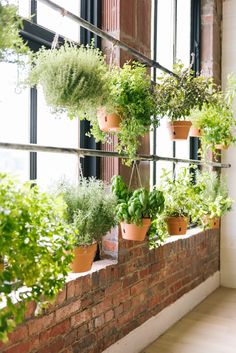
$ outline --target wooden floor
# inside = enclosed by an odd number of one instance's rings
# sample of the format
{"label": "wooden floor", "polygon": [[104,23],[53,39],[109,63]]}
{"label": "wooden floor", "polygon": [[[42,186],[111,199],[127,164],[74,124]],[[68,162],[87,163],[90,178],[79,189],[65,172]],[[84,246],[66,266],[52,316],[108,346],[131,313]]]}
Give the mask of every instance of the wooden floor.
{"label": "wooden floor", "polygon": [[221,288],[218,289],[192,311],[172,327],[158,339],[145,349],[141,353],[236,353],[236,289]]}

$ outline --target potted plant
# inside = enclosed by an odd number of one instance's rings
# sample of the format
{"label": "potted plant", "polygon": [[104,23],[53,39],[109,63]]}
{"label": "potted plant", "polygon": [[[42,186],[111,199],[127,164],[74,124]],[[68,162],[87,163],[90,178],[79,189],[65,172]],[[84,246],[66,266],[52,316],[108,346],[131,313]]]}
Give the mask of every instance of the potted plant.
{"label": "potted plant", "polygon": [[196,175],[196,190],[198,190],[198,196],[199,200],[198,205],[197,215],[195,219],[199,224],[204,226],[204,228],[219,228],[219,222],[221,217],[227,213],[231,209],[233,201],[229,196],[228,193],[227,185],[224,179],[215,172],[211,171],[203,170],[205,171],[198,171]]}
{"label": "potted plant", "polygon": [[6,342],[8,338],[7,334],[13,330],[15,326],[21,322],[27,309],[27,303],[35,301],[38,309],[45,305],[46,301],[52,301],[58,292],[63,288],[69,271],[69,267],[72,257],[69,253],[72,248],[72,234],[70,229],[65,222],[63,214],[65,205],[63,203],[61,198],[57,198],[40,192],[37,186],[32,187],[31,183],[21,184],[7,174],[0,173],[0,228],[1,232],[0,243],[0,258],[4,259],[4,267],[0,272],[0,341]]}
{"label": "potted plant", "polygon": [[[103,112],[107,117],[109,114],[114,115],[117,122],[115,131],[118,131],[118,142],[116,147],[119,153],[127,154],[130,158],[126,163],[130,165],[137,152],[137,150],[140,144],[139,138],[149,131],[151,126],[159,126],[159,118],[155,117],[156,113],[156,107],[155,98],[152,92],[150,76],[148,75],[147,70],[142,64],[135,62],[131,64],[127,63],[126,62],[122,68],[114,67],[111,70],[109,74],[109,83],[110,91],[105,106],[103,106]],[[93,127],[91,132],[97,141],[105,141],[109,140],[109,135],[100,131],[96,117],[92,115],[87,117],[90,120]],[[114,132],[114,128],[109,128],[108,130]]]}
{"label": "potted plant", "polygon": [[164,169],[161,178],[161,184],[159,189],[163,191],[165,198],[165,204],[164,211],[162,216],[167,224],[168,231],[169,235],[182,235],[186,234],[189,219],[192,215],[194,211],[195,207],[197,207],[196,198],[195,187],[193,183],[193,176],[190,172],[189,168],[182,168],[178,173],[177,178],[173,178],[170,172],[169,172]]}
{"label": "potted plant", "polygon": [[70,224],[74,232],[75,236],[74,248],[73,252],[75,256],[71,266],[73,272],[84,272],[90,270],[97,250],[97,244],[101,241],[102,237],[116,225],[115,213],[116,199],[107,186],[101,181],[94,178],[84,179],[76,186],[71,185],[68,183],[61,183],[58,190],[59,190],[67,205],[66,215],[68,223]]}
{"label": "potted plant", "polygon": [[[3,61],[16,62],[20,63],[20,56],[23,56],[29,52],[29,50],[27,46],[24,42],[22,38],[19,34],[20,29],[22,26],[22,20],[17,13],[18,9],[14,4],[10,4],[7,0],[0,0],[0,62]],[[17,58],[14,54],[18,54]]]}
{"label": "potted plant", "polygon": [[188,138],[189,131],[192,124],[189,117],[193,108],[197,107],[201,110],[203,103],[208,101],[211,97],[211,79],[208,79],[203,76],[194,77],[194,73],[191,67],[187,68],[180,62],[173,65],[173,71],[177,76],[172,76],[168,74],[164,73],[158,78],[155,90],[156,100],[158,115],[163,117],[166,116],[169,118],[168,127],[170,134],[170,138],[173,140],[180,140]]}
{"label": "potted plant", "polygon": [[66,111],[70,118],[78,117],[85,118],[85,115],[91,114],[96,116],[96,109],[106,101],[109,87],[107,77],[108,69],[101,51],[94,48],[93,44],[86,46],[81,45],[80,47],[66,43],[58,49],[53,49],[49,50],[44,48],[40,49],[33,57],[28,79],[28,84],[33,85],[40,84],[43,88],[44,93],[47,104],[56,112],[61,112]]}
{"label": "potted plant", "polygon": [[129,191],[121,176],[114,176],[112,179],[112,192],[116,195],[118,202],[117,209],[116,207],[118,221],[120,222],[122,234],[123,239],[130,240],[139,241],[143,241],[152,223],[163,210],[164,206],[164,198],[163,193],[155,188],[151,191],[148,191],[143,188],[138,189],[134,191]]}
{"label": "potted plant", "polygon": [[232,106],[235,93],[235,87],[232,76],[228,78],[228,86],[225,92],[221,90],[216,91],[213,96],[213,100],[211,104],[203,104],[201,110],[198,109],[192,112],[192,121],[197,122],[202,131],[201,141],[203,154],[209,149],[211,149],[215,155],[216,149],[225,149],[236,142],[235,130],[236,124],[236,120],[235,120]]}

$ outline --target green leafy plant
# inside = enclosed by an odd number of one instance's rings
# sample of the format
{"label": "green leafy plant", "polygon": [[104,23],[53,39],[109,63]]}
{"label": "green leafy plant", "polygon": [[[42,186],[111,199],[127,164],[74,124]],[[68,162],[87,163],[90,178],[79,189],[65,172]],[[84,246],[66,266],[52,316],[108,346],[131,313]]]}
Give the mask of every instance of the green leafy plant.
{"label": "green leafy plant", "polygon": [[232,209],[233,200],[228,196],[228,190],[226,182],[223,177],[219,175],[215,172],[208,170],[203,171],[198,171],[196,175],[196,190],[198,194],[198,205],[197,214],[195,215],[195,219],[200,225],[205,225],[206,221],[205,220],[207,215],[211,218],[220,218]]}
{"label": "green leafy plant", "polygon": [[40,84],[43,88],[44,93],[47,104],[57,112],[61,112],[66,111],[70,118],[79,117],[84,118],[86,113],[96,115],[96,108],[104,102],[108,93],[109,86],[107,83],[107,65],[105,64],[104,57],[99,49],[95,49],[93,45],[87,46],[82,45],[79,47],[67,43],[58,49],[52,49],[50,50],[43,48],[36,53],[32,61],[32,67],[28,79],[28,83],[32,85]]}
{"label": "green leafy plant", "polygon": [[194,125],[198,125],[198,127],[202,129],[202,134],[201,139],[203,154],[209,149],[213,150],[215,152],[217,145],[230,146],[236,142],[235,130],[236,126],[236,121],[234,117],[232,104],[236,92],[235,85],[235,80],[232,76],[228,76],[228,83],[227,87],[225,91],[219,90],[214,92],[214,98],[212,104],[204,104],[201,110],[197,109],[192,112],[191,119]]}
{"label": "green leafy plant", "polygon": [[113,194],[109,191],[109,187],[100,180],[93,178],[87,179],[83,178],[77,187],[69,184],[70,183],[63,182],[59,185],[58,189],[65,201],[67,206],[66,214],[68,223],[71,224],[75,234],[75,246],[91,245],[95,241],[99,242],[103,236],[117,224],[115,215],[116,199]]}
{"label": "green leafy plant", "polygon": [[191,67],[185,68],[181,61],[173,65],[173,72],[179,76],[177,77],[164,73],[158,78],[156,87],[155,88],[156,103],[159,116],[168,116],[170,121],[183,120],[190,116],[192,109],[197,108],[201,109],[204,103],[212,102],[212,93],[214,90],[214,86],[212,78],[207,78],[201,75],[194,77],[194,72]]}
{"label": "green leafy plant", "polygon": [[[19,62],[20,60],[19,56],[27,54],[29,50],[27,46],[23,41],[22,37],[19,36],[19,31],[22,26],[22,19],[18,16],[17,12],[17,8],[15,5],[11,4],[6,0],[0,0],[0,62],[2,61]],[[19,54],[17,59],[14,54]]]}
{"label": "green leafy plant", "polygon": [[[110,88],[110,92],[107,100],[106,107],[108,112],[116,112],[121,118],[120,131],[118,135],[117,151],[126,154],[131,158],[126,164],[130,165],[137,152],[137,150],[140,144],[139,138],[149,131],[151,126],[159,126],[159,119],[155,117],[156,111],[156,106],[154,97],[152,93],[150,77],[147,72],[147,70],[142,64],[135,62],[131,63],[133,64],[125,63],[122,68],[113,67],[110,73],[110,78],[109,82]],[[93,126],[91,132],[93,134],[97,141],[104,141],[109,139],[108,135],[100,132],[96,118],[91,116],[90,120]]]}
{"label": "green leafy plant", "polygon": [[37,186],[31,187],[31,183],[26,183],[22,185],[6,174],[0,174],[0,258],[4,259],[5,264],[4,268],[0,273],[0,340],[7,341],[7,334],[13,330],[15,326],[23,320],[28,302],[33,300],[40,305],[52,300],[58,292],[64,285],[66,277],[69,271],[69,263],[71,262],[72,256],[68,254],[72,247],[72,241],[71,230],[66,224],[63,217],[64,207],[62,199],[56,198],[40,192]]}
{"label": "green leafy plant", "polygon": [[116,208],[118,222],[123,222],[130,224],[132,223],[137,225],[141,225],[143,218],[151,218],[151,226],[148,232],[149,238],[150,243],[151,242],[153,247],[160,245],[162,239],[160,237],[156,237],[156,223],[157,215],[162,213],[164,208],[165,199],[163,193],[155,187],[151,192],[143,188],[140,188],[133,191],[129,191],[127,186],[123,180],[121,176],[114,176],[112,179],[112,191],[117,198],[118,204]]}

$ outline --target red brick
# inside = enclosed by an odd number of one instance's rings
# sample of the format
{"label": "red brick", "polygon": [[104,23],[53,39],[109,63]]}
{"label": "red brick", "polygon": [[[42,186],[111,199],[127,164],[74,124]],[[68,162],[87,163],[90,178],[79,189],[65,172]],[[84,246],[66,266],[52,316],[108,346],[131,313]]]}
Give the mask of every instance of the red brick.
{"label": "red brick", "polygon": [[54,313],[50,313],[49,315],[45,315],[39,318],[35,318],[34,320],[29,321],[28,326],[29,334],[30,336],[36,334],[36,333],[38,334],[54,323]]}
{"label": "red brick", "polygon": [[122,284],[119,280],[118,282],[116,282],[110,286],[111,287],[106,288],[105,293],[105,295],[111,295],[118,291],[122,288]]}
{"label": "red brick", "polygon": [[141,281],[131,287],[131,296],[134,296],[146,290],[147,288],[147,284],[145,280],[144,280],[142,281]]}
{"label": "red brick", "polygon": [[66,288],[63,289],[63,290],[59,292],[54,303],[55,306],[59,306],[63,304],[65,302],[66,298]]}
{"label": "red brick", "polygon": [[58,336],[67,333],[70,328],[70,320],[68,319],[58,324],[43,332],[41,332],[39,337],[40,339],[40,344],[46,344],[50,339]]}
{"label": "red brick", "polygon": [[112,299],[110,298],[106,298],[104,301],[98,304],[92,308],[92,317],[95,317],[100,315],[104,312],[112,307]]}
{"label": "red brick", "polygon": [[30,351],[30,342],[23,342],[21,343],[14,345],[16,346],[11,347],[4,351],[4,353],[29,353]]}
{"label": "red brick", "polygon": [[106,312],[105,315],[105,321],[106,323],[110,321],[114,318],[114,311],[112,310],[110,310]]}
{"label": "red brick", "polygon": [[82,301],[78,300],[76,301],[64,306],[56,311],[55,315],[56,317],[56,321],[58,322],[64,320],[65,318],[70,316],[79,310],[81,306],[81,302]]}
{"label": "red brick", "polygon": [[17,342],[19,342],[25,339],[28,335],[28,330],[27,326],[18,326],[13,332],[8,335],[9,339],[10,342],[11,340],[11,344]]}
{"label": "red brick", "polygon": [[77,327],[81,325],[81,324],[90,320],[91,320],[92,313],[91,309],[87,309],[89,310],[85,310],[71,317],[71,326],[73,327]]}
{"label": "red brick", "polygon": [[95,318],[94,323],[95,329],[98,328],[103,325],[105,321],[104,319],[104,315],[103,314],[100,316]]}
{"label": "red brick", "polygon": [[[59,353],[64,347],[64,341],[62,337],[57,337],[57,338],[50,343],[50,344],[45,347],[40,349],[37,353]],[[21,353],[20,351],[19,353]]]}
{"label": "red brick", "polygon": [[124,310],[123,305],[124,304],[120,304],[119,306],[114,309],[115,317],[117,317],[121,314],[122,314]]}

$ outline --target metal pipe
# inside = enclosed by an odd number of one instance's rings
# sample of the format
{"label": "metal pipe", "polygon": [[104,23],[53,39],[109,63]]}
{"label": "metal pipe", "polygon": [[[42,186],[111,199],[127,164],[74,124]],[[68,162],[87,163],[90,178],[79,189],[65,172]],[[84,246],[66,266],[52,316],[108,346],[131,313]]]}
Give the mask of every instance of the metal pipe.
{"label": "metal pipe", "polygon": [[[127,159],[130,158],[126,155],[119,154],[116,152],[104,151],[92,149],[76,148],[65,148],[61,147],[45,146],[33,144],[26,144],[12,143],[0,142],[0,148],[7,149],[23,150],[26,151],[37,152],[37,151],[41,152],[62,153],[78,155],[82,157],[87,156],[106,157]],[[178,163],[183,163],[201,165],[208,165],[213,167],[224,168],[230,168],[231,166],[230,164],[226,164],[222,163],[208,161],[208,162],[190,159],[185,159],[169,157],[164,157],[156,155],[146,155],[140,154],[136,156],[135,160],[140,161],[164,161]]]}
{"label": "metal pipe", "polygon": [[90,23],[82,18],[68,11],[62,7],[50,0],[36,0],[47,5],[56,11],[60,12],[63,16],[66,16],[71,19],[78,23],[83,27],[88,30],[96,34],[102,38],[107,40],[118,46],[124,50],[131,53],[135,58],[148,65],[148,66],[156,68],[161,70],[169,74],[178,78],[178,75],[163,66],[156,61],[149,58],[141,53],[137,50],[129,46],[125,43],[117,39],[106,32],[95,26]]}

